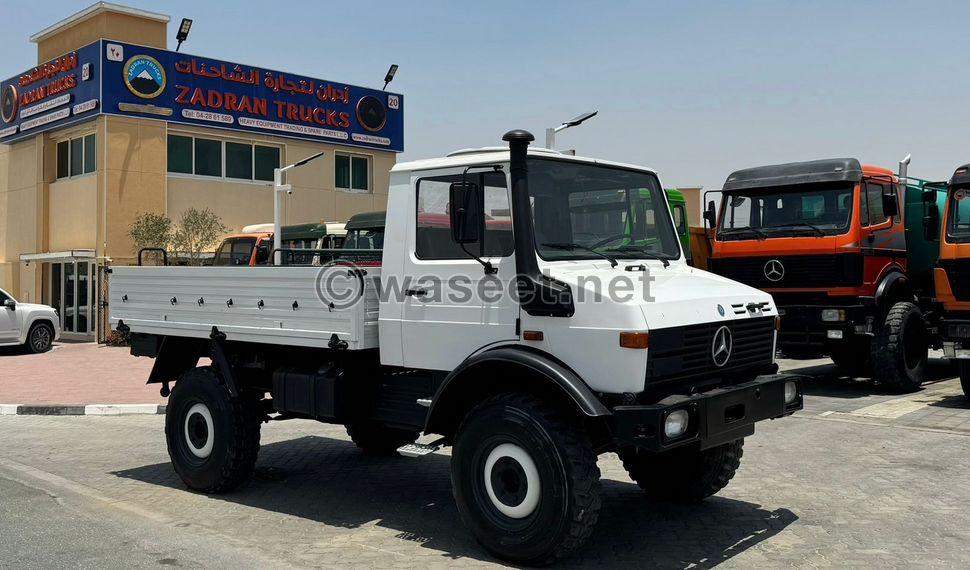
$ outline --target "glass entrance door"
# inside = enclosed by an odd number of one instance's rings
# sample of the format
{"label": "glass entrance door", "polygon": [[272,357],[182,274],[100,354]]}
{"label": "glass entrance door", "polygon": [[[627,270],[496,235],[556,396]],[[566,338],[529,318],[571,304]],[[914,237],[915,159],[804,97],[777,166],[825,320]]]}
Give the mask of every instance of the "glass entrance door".
{"label": "glass entrance door", "polygon": [[64,334],[75,338],[93,335],[95,327],[95,315],[96,289],[93,285],[96,272],[96,264],[85,261],[67,261],[63,262],[52,262],[49,275],[49,298],[51,306],[57,309],[60,319],[61,328]]}

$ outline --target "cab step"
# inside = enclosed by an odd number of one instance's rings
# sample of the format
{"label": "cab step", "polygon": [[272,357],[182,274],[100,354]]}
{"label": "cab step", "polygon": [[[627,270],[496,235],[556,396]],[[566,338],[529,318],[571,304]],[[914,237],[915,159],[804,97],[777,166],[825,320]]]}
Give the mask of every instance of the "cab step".
{"label": "cab step", "polygon": [[433,453],[442,448],[446,438],[442,437],[428,444],[418,443],[417,442],[404,445],[400,447],[395,451],[405,457],[415,458],[424,456]]}

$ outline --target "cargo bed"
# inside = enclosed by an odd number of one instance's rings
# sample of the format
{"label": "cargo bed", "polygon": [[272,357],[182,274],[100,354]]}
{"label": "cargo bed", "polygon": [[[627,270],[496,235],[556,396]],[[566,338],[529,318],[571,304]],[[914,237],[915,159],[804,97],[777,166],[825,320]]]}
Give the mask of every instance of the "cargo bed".
{"label": "cargo bed", "polygon": [[112,329],[122,322],[134,333],[208,338],[215,326],[228,340],[311,347],[327,347],[333,335],[348,343],[348,350],[358,350],[378,347],[378,282],[381,268],[372,266],[364,268],[295,266],[263,267],[165,267],[117,267],[112,269],[109,285],[109,312]]}

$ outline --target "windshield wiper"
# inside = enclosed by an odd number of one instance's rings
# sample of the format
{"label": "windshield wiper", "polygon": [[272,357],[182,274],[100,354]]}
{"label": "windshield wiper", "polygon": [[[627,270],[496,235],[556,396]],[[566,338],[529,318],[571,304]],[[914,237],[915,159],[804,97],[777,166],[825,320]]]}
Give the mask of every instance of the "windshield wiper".
{"label": "windshield wiper", "polygon": [[766,226],[766,228],[774,229],[776,228],[801,227],[805,227],[811,229],[816,232],[817,236],[824,236],[825,232],[819,227],[813,224],[808,223],[804,222],[795,222],[793,223],[776,225],[770,226]]}
{"label": "windshield wiper", "polygon": [[648,259],[658,260],[662,262],[664,267],[665,268],[669,267],[670,263],[666,257],[654,252],[632,245],[623,245],[611,248],[607,248],[607,251],[609,251],[637,253]]}
{"label": "windshield wiper", "polygon": [[736,233],[745,232],[749,232],[754,234],[760,239],[766,239],[768,238],[767,234],[760,230],[752,227],[743,227],[737,228],[722,229],[718,231],[718,235],[728,235]]}
{"label": "windshield wiper", "polygon": [[610,262],[611,268],[615,268],[618,264],[615,258],[583,245],[575,243],[542,243],[541,246],[559,250],[572,251],[579,249],[587,251]]}

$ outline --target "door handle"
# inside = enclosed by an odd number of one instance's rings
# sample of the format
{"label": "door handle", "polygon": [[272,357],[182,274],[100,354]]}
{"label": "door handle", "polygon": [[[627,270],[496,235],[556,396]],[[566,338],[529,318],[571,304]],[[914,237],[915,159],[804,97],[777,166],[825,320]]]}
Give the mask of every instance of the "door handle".
{"label": "door handle", "polygon": [[428,291],[424,289],[407,289],[405,292],[406,296],[422,297],[427,295]]}

